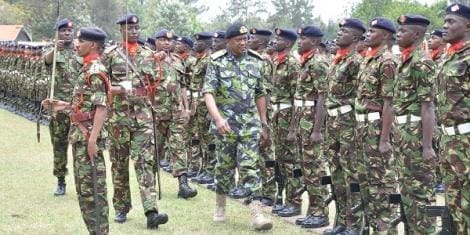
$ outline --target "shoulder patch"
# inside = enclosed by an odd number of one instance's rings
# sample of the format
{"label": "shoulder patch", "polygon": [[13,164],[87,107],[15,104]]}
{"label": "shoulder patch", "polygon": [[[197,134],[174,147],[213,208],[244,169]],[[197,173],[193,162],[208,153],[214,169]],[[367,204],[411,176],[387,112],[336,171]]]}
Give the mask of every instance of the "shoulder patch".
{"label": "shoulder patch", "polygon": [[227,52],[227,50],[226,49],[222,49],[220,50],[215,52],[210,55],[212,56],[210,56],[212,60],[215,60],[221,57],[222,56],[224,56]]}
{"label": "shoulder patch", "polygon": [[253,50],[249,49],[248,50],[248,54],[257,58],[261,60],[264,60],[263,56],[257,52]]}
{"label": "shoulder patch", "polygon": [[103,52],[103,54],[107,55],[108,54],[117,48],[117,45],[112,45],[114,46],[107,47]]}

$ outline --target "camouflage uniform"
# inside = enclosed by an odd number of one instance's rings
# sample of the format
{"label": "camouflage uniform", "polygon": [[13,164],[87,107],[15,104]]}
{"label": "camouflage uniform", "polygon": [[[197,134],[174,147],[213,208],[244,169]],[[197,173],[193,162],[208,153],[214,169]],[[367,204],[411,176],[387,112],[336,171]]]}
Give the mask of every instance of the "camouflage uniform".
{"label": "camouflage uniform", "polygon": [[430,234],[434,233],[434,219],[426,216],[425,206],[431,204],[435,180],[435,162],[429,162],[423,159],[422,146],[422,124],[420,121],[421,102],[433,102],[433,78],[434,64],[421,50],[417,49],[405,60],[401,62],[397,69],[397,76],[394,87],[393,106],[395,113],[395,133],[397,150],[396,155],[401,194],[405,214],[410,227],[411,234]]}
{"label": "camouflage uniform", "polygon": [[362,60],[361,56],[354,51],[347,53],[343,58],[339,58],[333,62],[328,73],[328,93],[326,99],[326,105],[328,114],[325,147],[332,179],[332,183],[336,196],[335,204],[337,208],[336,223],[344,225],[351,228],[359,229],[361,225],[361,219],[362,215],[352,213],[351,208],[361,202],[358,194],[352,194],[349,188],[350,183],[359,183],[357,171],[358,171],[358,162],[356,150],[355,134],[356,122],[354,112],[354,101],[357,91],[359,66]]}
{"label": "camouflage uniform", "polygon": [[459,234],[470,234],[470,214],[469,210],[470,198],[470,155],[469,151],[470,147],[469,135],[470,115],[470,97],[469,99],[470,89],[469,72],[468,68],[470,64],[470,42],[466,41],[464,45],[454,53],[447,56],[437,73],[438,94],[437,98],[438,102],[438,121],[441,126],[443,134],[441,137],[440,149],[441,147],[441,167],[444,177],[444,182],[447,187],[446,192],[446,202],[449,207]]}
{"label": "camouflage uniform", "polygon": [[[110,156],[112,164],[111,168],[112,172],[114,189],[113,204],[116,212],[128,213],[132,206],[129,184],[129,156],[134,162],[134,166],[139,186],[142,203],[145,212],[153,211],[157,210],[156,197],[155,180],[153,170],[155,166],[154,158],[153,131],[152,114],[148,91],[153,82],[152,53],[149,49],[138,46],[134,55],[129,54],[128,59],[133,65],[136,71],[128,65],[125,58],[126,54],[126,50],[121,44],[107,49],[104,53],[106,55],[104,62],[108,70],[110,77],[112,86],[120,86],[121,82],[131,81],[132,85],[132,90],[131,94],[114,95],[112,107],[109,112],[109,120],[107,128],[112,136],[111,141]],[[125,56],[123,58],[120,53]]]}
{"label": "camouflage uniform", "polygon": [[261,56],[250,50],[244,56],[237,58],[229,51],[225,50],[221,50],[211,56],[203,86],[203,93],[211,93],[214,98],[222,117],[226,119],[232,131],[224,136],[218,134],[214,121],[211,124],[211,133],[217,134],[217,162],[215,168],[215,176],[216,192],[219,194],[227,194],[235,185],[234,179],[235,169],[238,163],[241,185],[254,196],[260,196],[261,192],[261,183],[260,170],[256,167],[259,160],[259,143],[261,124],[257,108],[254,100],[266,94],[262,81],[264,74],[264,69]]}
{"label": "camouflage uniform", "polygon": [[[93,127],[93,118],[90,119],[74,122],[70,129],[69,140],[72,146],[75,183],[79,203],[84,221],[90,234],[95,234],[98,225],[100,234],[107,234],[109,229],[108,218],[109,211],[107,199],[106,176],[106,168],[103,153],[107,145],[107,132],[103,127],[97,140],[98,153],[94,158],[97,176],[97,197],[95,202],[92,174],[92,164],[90,158],[87,153],[88,140],[87,136],[91,131]],[[106,84],[108,81],[99,74],[106,74],[106,68],[100,63],[98,59],[95,59],[81,69],[76,82],[71,101],[75,110],[71,117],[79,111],[84,113],[94,111],[97,106],[106,106],[108,101]],[[84,133],[79,129],[79,125],[82,125],[89,133]]]}
{"label": "camouflage uniform", "polygon": [[[384,47],[379,49],[375,55],[368,56],[362,61],[358,76],[358,89],[355,101],[356,123],[356,135],[359,164],[359,178],[361,186],[361,192],[363,199],[366,203],[364,211],[375,231],[386,231],[389,224],[392,218],[392,213],[387,200],[389,194],[395,192],[396,184],[395,161],[391,152],[383,154],[378,151],[382,124],[381,120],[382,116],[381,112],[369,111],[366,107],[367,101],[382,107],[384,97],[392,97],[393,93],[393,85],[396,67],[394,62],[392,53]],[[387,232],[392,233],[394,228],[389,228]]]}
{"label": "camouflage uniform", "polygon": [[327,87],[327,75],[328,65],[326,59],[321,54],[316,54],[312,51],[307,53],[304,61],[300,61],[300,68],[299,75],[297,79],[296,90],[294,97],[295,112],[296,124],[299,123],[295,128],[297,132],[299,154],[301,158],[302,162],[303,179],[309,195],[309,204],[308,211],[311,215],[321,217],[328,216],[328,205],[323,204],[328,194],[327,187],[321,185],[321,177],[327,175],[326,170],[326,163],[322,153],[321,143],[311,143],[310,138],[315,122],[316,108],[318,96],[325,94]]}

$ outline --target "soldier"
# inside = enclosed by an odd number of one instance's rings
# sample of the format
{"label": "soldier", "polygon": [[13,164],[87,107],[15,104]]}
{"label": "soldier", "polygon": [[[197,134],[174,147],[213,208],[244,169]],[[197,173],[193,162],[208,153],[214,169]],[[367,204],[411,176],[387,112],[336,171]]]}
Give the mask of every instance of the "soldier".
{"label": "soldier", "polygon": [[204,98],[208,109],[212,117],[211,132],[217,135],[217,145],[218,153],[215,171],[216,185],[216,208],[213,220],[217,222],[225,221],[226,195],[234,185],[234,170],[238,163],[240,170],[240,178],[243,186],[250,196],[246,201],[249,205],[252,216],[252,224],[256,230],[268,230],[272,228],[272,221],[262,215],[260,201],[253,199],[261,195],[261,183],[260,172],[256,165],[259,158],[258,143],[261,133],[263,141],[267,139],[267,131],[264,127],[260,134],[261,125],[266,127],[266,111],[265,90],[262,85],[262,78],[264,74],[262,59],[260,55],[253,51],[246,49],[248,28],[240,23],[235,23],[228,28],[226,33],[227,49],[219,51],[212,55],[208,66],[203,88]]}
{"label": "soldier", "polygon": [[106,169],[103,151],[106,147],[107,134],[103,126],[106,117],[107,107],[110,103],[109,94],[110,85],[106,69],[100,61],[100,56],[106,37],[106,33],[100,29],[95,27],[84,27],[79,30],[77,34],[78,39],[77,54],[83,58],[83,65],[77,78],[73,92],[71,101],[46,99],[41,104],[46,108],[52,107],[54,111],[65,111],[69,114],[73,124],[70,129],[69,140],[72,145],[74,165],[74,172],[77,194],[80,207],[84,221],[90,234],[108,234],[109,230],[108,217],[108,209],[106,183]]}
{"label": "soldier", "polygon": [[443,32],[443,38],[445,42],[450,44],[445,60],[442,62],[437,74],[438,94],[438,123],[441,125],[443,134],[440,141],[441,157],[441,169],[443,173],[446,187],[446,202],[450,210],[458,234],[470,234],[470,216],[468,208],[469,202],[470,183],[469,172],[470,165],[469,156],[470,140],[469,136],[470,130],[470,100],[469,96],[470,92],[469,70],[470,52],[469,34],[470,26],[470,7],[462,4],[453,4],[447,7],[444,21]]}
{"label": "soldier", "polygon": [[226,49],[225,31],[217,31],[213,36],[212,48],[212,52],[215,52],[219,50]]}
{"label": "soldier", "polygon": [[158,212],[156,200],[155,177],[153,171],[154,165],[153,120],[150,102],[149,98],[153,81],[152,60],[152,52],[137,43],[140,33],[139,19],[137,15],[129,13],[121,17],[116,23],[120,25],[120,30],[122,38],[122,42],[110,47],[105,50],[104,64],[107,67],[112,86],[111,90],[113,95],[112,107],[110,111],[108,127],[111,137],[110,157],[112,164],[111,168],[114,188],[113,203],[116,213],[115,222],[122,223],[127,220],[127,214],[132,207],[129,183],[129,157],[133,160],[143,206],[147,221],[147,229],[156,229],[161,224],[167,223],[168,215]]}
{"label": "soldier", "polygon": [[358,184],[357,165],[358,167],[354,129],[356,126],[356,122],[354,114],[354,100],[356,96],[357,88],[359,67],[362,59],[357,50],[357,45],[361,41],[366,29],[363,23],[357,19],[344,19],[339,24],[340,29],[337,34],[336,40],[339,48],[336,55],[333,60],[328,73],[328,93],[326,99],[326,105],[328,116],[326,130],[325,150],[329,161],[329,165],[332,178],[332,186],[336,196],[335,204],[337,209],[336,219],[334,228],[325,231],[323,235],[344,234],[358,234],[361,226],[361,215],[353,214],[352,207],[360,203],[359,195],[350,193],[349,186],[352,182]]}
{"label": "soldier", "polygon": [[362,62],[358,76],[358,88],[355,103],[357,152],[360,163],[358,169],[362,197],[365,202],[364,209],[365,216],[369,219],[374,231],[381,233],[385,232],[396,233],[395,228],[388,228],[393,214],[385,198],[396,190],[396,182],[395,163],[392,154],[392,147],[390,143],[390,136],[392,121],[392,111],[391,100],[393,93],[393,85],[396,66],[391,53],[388,49],[388,44],[396,31],[392,22],[384,18],[379,17],[371,20],[366,36],[365,43],[370,49]]}
{"label": "soldier", "polygon": [[364,40],[365,40],[365,36],[361,36],[360,40],[359,41],[356,45],[356,50],[362,58],[365,58],[367,53],[368,48],[365,43]]}
{"label": "soldier", "polygon": [[[325,113],[324,109],[325,101],[325,93],[327,89],[327,77],[328,63],[325,56],[321,55],[318,50],[324,33],[317,26],[307,26],[298,29],[299,38],[298,45],[298,52],[301,57],[299,75],[297,79],[296,89],[294,99],[295,112],[293,116],[295,117],[297,126],[294,127],[296,131],[298,141],[299,159],[301,161],[303,180],[304,185],[308,191],[309,203],[306,217],[298,220],[298,224],[305,228],[317,228],[329,225],[328,214],[328,206],[324,202],[328,195],[327,187],[321,186],[321,177],[327,175],[326,170],[326,163],[322,153],[321,145],[323,141],[322,129]],[[277,213],[281,216],[285,216],[284,210]]]}
{"label": "soldier", "polygon": [[[293,177],[294,169],[300,172],[301,160],[298,153],[297,139],[295,133],[295,123],[293,102],[299,68],[296,60],[291,52],[292,48],[298,37],[297,33],[291,30],[279,28],[275,30],[275,44],[277,55],[273,62],[272,81],[272,93],[270,102],[274,111],[272,119],[276,161],[280,164],[280,172],[284,180],[282,187],[286,189],[286,203],[282,205],[282,200],[277,200],[272,210],[276,214],[282,211],[285,216],[292,216],[299,215],[301,211],[301,200],[300,196],[294,196],[296,189],[300,188],[301,180]],[[278,189],[278,195],[282,195],[282,190]]]}
{"label": "soldier", "polygon": [[436,29],[431,32],[430,37],[428,41],[428,49],[430,50],[431,58],[436,64],[437,65],[439,65],[442,61],[444,58],[443,54],[444,56],[446,49],[446,44],[443,39],[443,31],[440,29]]}
{"label": "soldier", "polygon": [[434,63],[426,54],[427,52],[421,50],[420,46],[424,39],[429,20],[419,15],[401,15],[397,21],[400,26],[397,35],[397,42],[401,50],[401,62],[397,68],[397,77],[394,85],[393,106],[395,117],[395,125],[398,151],[397,161],[401,195],[405,215],[410,228],[410,234],[433,234],[435,229],[433,218],[426,216],[425,206],[431,204],[435,179],[436,156],[432,147],[433,128],[435,124],[435,116],[432,105],[434,97],[433,87]]}
{"label": "soldier", "polygon": [[176,53],[177,53],[186,65],[187,60],[190,58],[191,52],[192,49],[194,44],[192,39],[188,37],[179,37],[176,39],[175,52]]}
{"label": "soldier", "polygon": [[[78,75],[78,71],[81,65],[73,50],[73,22],[65,18],[56,22],[55,30],[58,30],[58,36],[56,60],[56,69],[54,89],[54,98],[68,102],[71,102],[71,95],[73,91],[75,79]],[[67,154],[68,144],[67,137],[70,127],[70,121],[67,114],[60,112],[52,112],[49,128],[54,155],[54,168],[53,173],[58,179],[58,184],[54,196],[60,196],[64,195],[66,191],[65,176],[68,172],[67,167]],[[54,54],[54,50],[51,50],[45,54],[44,58],[45,64],[52,68]]]}

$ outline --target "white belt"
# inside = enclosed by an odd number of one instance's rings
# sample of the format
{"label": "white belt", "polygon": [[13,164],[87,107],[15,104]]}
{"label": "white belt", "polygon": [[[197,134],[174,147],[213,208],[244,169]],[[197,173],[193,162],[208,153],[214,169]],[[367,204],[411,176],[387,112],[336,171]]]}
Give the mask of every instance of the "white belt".
{"label": "white belt", "polygon": [[400,116],[396,116],[395,119],[398,124],[404,124],[408,122],[416,122],[421,120],[421,118],[420,116],[410,115],[402,115]]}
{"label": "white belt", "polygon": [[311,101],[298,99],[295,99],[294,102],[294,106],[297,107],[314,107],[315,105],[315,101]]}
{"label": "white belt", "polygon": [[470,133],[470,123],[463,123],[465,124],[460,124],[456,126],[446,127],[442,125],[441,127],[444,134],[446,135],[450,135],[450,136],[454,135]]}
{"label": "white belt", "polygon": [[338,116],[340,114],[344,114],[352,111],[352,106],[350,105],[344,105],[337,108],[329,109],[327,111],[330,117],[331,116]]}
{"label": "white belt", "polygon": [[288,103],[279,103],[281,104],[276,104],[272,105],[273,110],[276,111],[286,109],[292,107],[292,105]]}
{"label": "white belt", "polygon": [[362,114],[356,114],[356,120],[361,122],[365,122],[366,120],[371,121],[379,120],[380,118],[380,113],[378,112],[372,112],[374,113]]}
{"label": "white belt", "polygon": [[192,98],[197,99],[201,96],[200,95],[199,92],[193,92],[192,94]]}

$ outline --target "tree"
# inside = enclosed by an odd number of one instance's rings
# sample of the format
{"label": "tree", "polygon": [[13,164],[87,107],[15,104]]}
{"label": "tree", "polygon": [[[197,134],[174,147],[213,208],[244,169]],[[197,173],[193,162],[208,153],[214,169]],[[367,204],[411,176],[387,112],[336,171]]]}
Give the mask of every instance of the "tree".
{"label": "tree", "polygon": [[275,9],[275,13],[271,15],[268,19],[268,23],[270,24],[270,28],[283,27],[293,27],[295,28],[303,25],[307,25],[314,24],[315,21],[313,15],[313,11],[314,7],[311,0],[272,0]]}

